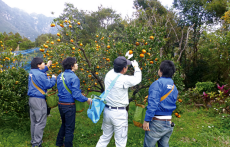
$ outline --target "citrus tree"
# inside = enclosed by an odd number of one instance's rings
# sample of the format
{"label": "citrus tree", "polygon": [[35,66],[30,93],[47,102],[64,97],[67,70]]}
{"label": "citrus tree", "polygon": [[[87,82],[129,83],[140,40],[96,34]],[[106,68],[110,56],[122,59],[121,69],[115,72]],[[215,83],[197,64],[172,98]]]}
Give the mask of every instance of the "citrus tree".
{"label": "citrus tree", "polygon": [[1,71],[0,72],[0,117],[4,119],[8,117],[9,116],[16,116],[20,118],[22,118],[28,116],[29,112],[28,99],[27,93],[28,77],[28,73],[22,68],[18,67],[18,68],[9,69]]}
{"label": "citrus tree", "polygon": [[[107,72],[113,68],[113,60],[119,56],[125,56],[126,52],[128,52],[134,56],[129,60],[137,60],[142,71],[142,82],[138,85],[132,88],[131,91],[133,92],[132,99],[140,100],[140,103],[148,93],[148,88],[158,77],[157,73],[161,61],[167,59],[171,59],[170,55],[163,55],[161,58],[159,51],[165,42],[164,35],[165,37],[165,31],[164,27],[155,27],[153,30],[146,27],[136,27],[129,25],[125,27],[122,33],[118,33],[118,29],[110,32],[105,29],[100,30],[88,44],[83,44],[81,40],[77,37],[81,35],[81,22],[70,17],[63,19],[55,19],[51,26],[52,27],[56,27],[60,31],[57,33],[58,39],[56,40],[49,39],[40,49],[43,54],[45,61],[52,60],[53,64],[50,68],[48,75],[55,74],[60,74],[63,70],[61,66],[62,60],[69,56],[76,57],[78,62],[79,70],[77,71],[77,75],[80,79],[81,83],[81,88],[85,94],[91,91],[104,92],[104,79]],[[127,75],[133,75],[134,69],[130,66]],[[182,84],[181,80],[177,75],[178,84]]]}
{"label": "citrus tree", "polygon": [[1,46],[0,47],[0,82],[0,117],[6,120],[8,116],[16,116],[20,118],[22,118],[28,116],[28,99],[27,92],[28,78],[28,74],[26,70],[22,68],[21,69],[23,56],[21,54],[16,56],[11,51],[12,49],[6,46],[3,41],[0,41]]}

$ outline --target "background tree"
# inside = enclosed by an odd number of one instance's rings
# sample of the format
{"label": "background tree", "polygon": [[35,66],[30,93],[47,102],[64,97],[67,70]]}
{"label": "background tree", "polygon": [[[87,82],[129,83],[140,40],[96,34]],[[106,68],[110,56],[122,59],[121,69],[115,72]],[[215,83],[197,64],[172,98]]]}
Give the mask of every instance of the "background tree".
{"label": "background tree", "polygon": [[55,34],[49,34],[51,33],[47,34],[42,34],[38,36],[35,40],[35,45],[36,47],[40,46],[45,42],[51,38],[57,39],[55,38],[57,38]]}

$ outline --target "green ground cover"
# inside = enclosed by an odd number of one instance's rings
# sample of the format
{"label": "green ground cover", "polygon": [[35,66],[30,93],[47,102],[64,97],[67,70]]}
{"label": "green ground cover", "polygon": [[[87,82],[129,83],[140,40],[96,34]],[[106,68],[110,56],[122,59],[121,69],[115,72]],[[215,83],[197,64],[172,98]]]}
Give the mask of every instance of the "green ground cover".
{"label": "green ground cover", "polygon": [[[200,147],[230,147],[230,132],[228,124],[229,122],[229,116],[222,114],[216,116],[210,115],[210,111],[203,109],[198,109],[191,105],[187,105],[182,107],[183,111],[184,111],[181,118],[177,118],[173,116],[173,121],[175,124],[174,131],[170,139],[169,147],[191,147],[189,146]],[[0,147],[24,147],[31,146],[30,141],[30,119],[23,120],[16,118],[10,118],[7,120],[0,120]],[[75,130],[73,143],[75,147],[95,147],[96,144],[99,138],[102,134],[101,126],[102,122],[102,117],[97,124],[92,123],[90,119],[87,116],[87,108],[81,113],[76,113],[76,119]],[[43,147],[55,147],[55,143],[58,132],[61,125],[61,121],[58,109],[57,107],[51,110],[51,115],[47,119],[47,124],[44,132],[43,141]],[[135,104],[131,102],[129,113],[129,125],[127,147],[137,146],[139,147],[143,146],[144,134],[146,133],[141,129],[134,126],[132,121],[135,109]],[[113,138],[112,138],[108,146],[109,147],[115,147],[115,142]]]}

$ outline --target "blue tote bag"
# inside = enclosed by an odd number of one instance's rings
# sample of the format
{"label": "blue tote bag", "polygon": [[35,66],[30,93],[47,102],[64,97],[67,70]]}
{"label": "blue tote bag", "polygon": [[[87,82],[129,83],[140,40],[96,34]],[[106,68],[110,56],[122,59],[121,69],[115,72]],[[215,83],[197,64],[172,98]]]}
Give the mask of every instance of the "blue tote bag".
{"label": "blue tote bag", "polygon": [[94,99],[92,99],[92,104],[90,104],[88,111],[87,109],[87,114],[90,119],[91,119],[93,123],[97,123],[99,121],[100,117],[101,114],[105,106],[105,99],[116,82],[120,75],[118,75],[112,82],[106,91],[105,91],[99,96],[93,95],[90,97]]}

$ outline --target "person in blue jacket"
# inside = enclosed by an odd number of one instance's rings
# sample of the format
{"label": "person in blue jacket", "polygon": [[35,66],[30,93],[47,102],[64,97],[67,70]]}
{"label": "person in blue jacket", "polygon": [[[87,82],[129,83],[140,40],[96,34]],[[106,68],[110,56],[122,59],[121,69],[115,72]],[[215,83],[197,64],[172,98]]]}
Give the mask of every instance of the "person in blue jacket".
{"label": "person in blue jacket", "polygon": [[[157,74],[161,77],[158,80],[152,83],[149,89],[148,102],[148,104],[147,108],[143,125],[143,129],[145,130],[144,147],[155,147],[155,144],[158,143],[158,147],[169,147],[169,139],[173,131],[173,128],[174,124],[171,120],[172,116],[171,117],[172,113],[176,108],[176,102],[178,94],[178,91],[172,79],[172,77],[176,70],[173,62],[168,60],[164,60],[166,61],[161,62],[160,68]],[[167,98],[163,99],[163,97],[164,96]]]}
{"label": "person in blue jacket", "polygon": [[49,69],[48,68],[52,63],[52,61],[49,61],[46,66],[42,59],[35,57],[31,62],[31,69],[29,73],[28,82],[28,91],[27,95],[29,96],[30,116],[31,124],[31,141],[32,147],[41,147],[43,132],[46,125],[47,115],[47,109],[46,98],[45,93],[48,91],[46,90],[52,88],[56,83],[56,76],[53,75],[51,79],[47,78],[47,76],[45,72]]}
{"label": "person in blue jacket", "polygon": [[[86,102],[90,105],[91,99],[86,97],[82,95],[80,88],[80,81],[78,77],[76,76],[74,72],[78,69],[78,66],[76,58],[70,57],[69,57],[64,60],[63,59],[62,65],[64,69],[64,73],[63,77],[65,78],[62,80],[62,73],[58,75],[57,79],[57,83],[59,102],[58,106],[62,122],[62,124],[57,137],[56,144],[58,146],[72,147],[73,145],[72,141],[74,136],[75,122],[75,112],[76,114],[75,100],[82,102],[88,101]],[[71,92],[71,93],[66,89],[63,83],[63,80],[64,80],[65,83],[67,87]]]}

